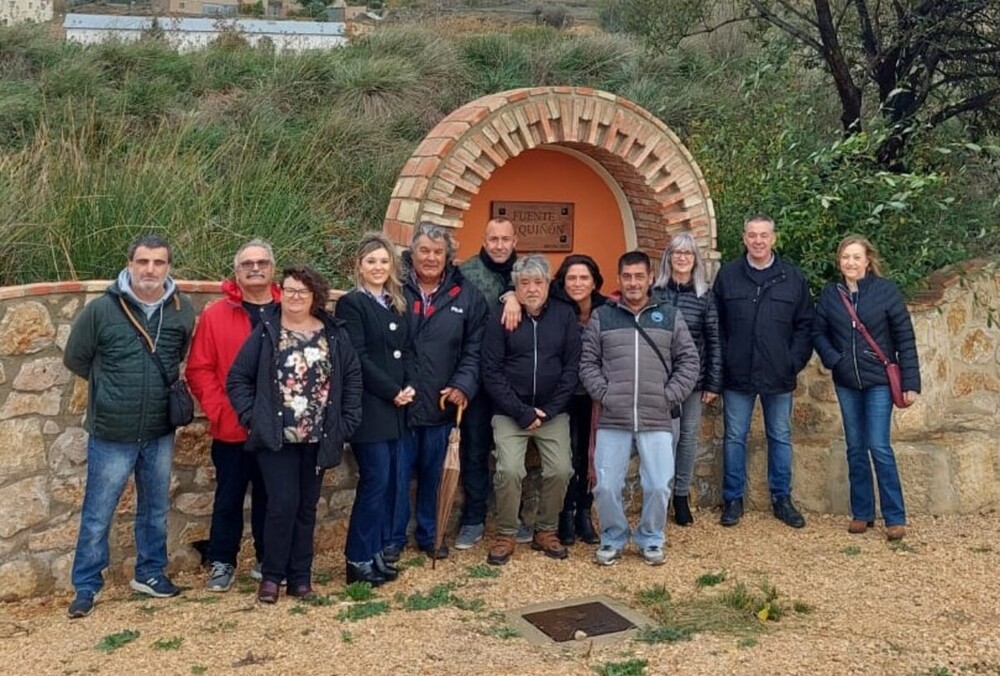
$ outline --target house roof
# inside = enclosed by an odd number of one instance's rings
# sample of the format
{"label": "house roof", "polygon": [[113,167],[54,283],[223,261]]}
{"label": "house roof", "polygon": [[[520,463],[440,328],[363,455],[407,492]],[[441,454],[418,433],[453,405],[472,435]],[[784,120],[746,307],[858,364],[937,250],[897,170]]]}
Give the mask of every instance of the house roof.
{"label": "house roof", "polygon": [[[346,37],[346,25],[340,22],[292,21],[276,21],[249,19],[192,18],[187,17],[155,17],[163,31],[191,33],[218,33],[221,27],[230,28],[245,34],[324,35]],[[65,29],[96,30],[145,31],[152,27],[153,17],[91,14],[67,14],[63,25]]]}

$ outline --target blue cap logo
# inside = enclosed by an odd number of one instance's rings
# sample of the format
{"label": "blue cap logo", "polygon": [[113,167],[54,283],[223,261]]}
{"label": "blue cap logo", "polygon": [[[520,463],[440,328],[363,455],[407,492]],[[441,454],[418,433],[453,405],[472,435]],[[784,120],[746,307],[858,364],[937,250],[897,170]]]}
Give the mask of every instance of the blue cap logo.
{"label": "blue cap logo", "polygon": [[664,316],[662,312],[658,311],[651,312],[651,319],[653,322],[660,323],[664,320]]}

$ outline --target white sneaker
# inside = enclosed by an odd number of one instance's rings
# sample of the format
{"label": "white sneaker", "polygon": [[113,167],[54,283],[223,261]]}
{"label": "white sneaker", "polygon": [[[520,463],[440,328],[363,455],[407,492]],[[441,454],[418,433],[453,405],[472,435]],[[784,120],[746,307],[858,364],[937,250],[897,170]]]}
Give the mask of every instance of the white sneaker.
{"label": "white sneaker", "polygon": [[252,568],[249,574],[252,579],[259,582],[263,580],[262,571],[262,562],[256,562]]}
{"label": "white sneaker", "polygon": [[210,575],[206,587],[206,591],[219,592],[226,592],[232,587],[235,580],[235,567],[230,564],[216,561],[212,563]]}
{"label": "white sneaker", "polygon": [[455,550],[466,550],[472,548],[475,544],[483,539],[485,529],[484,524],[473,524],[461,526],[454,543]]}
{"label": "white sneaker", "polygon": [[665,554],[661,546],[654,545],[646,547],[642,550],[642,555],[647,565],[658,566],[665,563]]}
{"label": "white sneaker", "polygon": [[600,565],[609,566],[614,565],[619,562],[622,556],[622,550],[609,545],[602,545],[595,553],[595,562]]}

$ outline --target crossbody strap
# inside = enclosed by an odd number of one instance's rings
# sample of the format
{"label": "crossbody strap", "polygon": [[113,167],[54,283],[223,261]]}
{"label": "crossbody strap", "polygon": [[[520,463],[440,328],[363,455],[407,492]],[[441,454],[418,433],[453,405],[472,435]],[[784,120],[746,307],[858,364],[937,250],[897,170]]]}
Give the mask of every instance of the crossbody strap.
{"label": "crossbody strap", "polygon": [[136,332],[146,348],[147,353],[157,367],[165,383],[168,387],[173,384],[170,380],[165,368],[159,356],[156,354],[152,339],[138,321],[129,310],[123,297],[119,296],[118,299],[120,308]]}
{"label": "crossbody strap", "polygon": [[879,360],[887,367],[891,362],[867,330],[864,324],[860,320],[854,307],[848,296],[843,290],[838,288],[839,295],[852,320],[853,325],[860,333],[875,353]]}
{"label": "crossbody strap", "polygon": [[635,325],[637,330],[654,351],[663,365],[666,372],[669,376],[670,370],[662,353],[651,337],[639,323],[637,317]]}

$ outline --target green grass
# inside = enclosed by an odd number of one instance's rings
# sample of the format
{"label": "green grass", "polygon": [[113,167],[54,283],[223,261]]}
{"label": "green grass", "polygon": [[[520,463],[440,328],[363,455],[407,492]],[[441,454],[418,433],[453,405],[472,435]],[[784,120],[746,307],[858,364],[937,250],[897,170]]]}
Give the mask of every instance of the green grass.
{"label": "green grass", "polygon": [[506,624],[492,625],[488,631],[489,635],[502,639],[509,639],[518,637],[519,633],[516,629]]}
{"label": "green grass", "polygon": [[348,606],[339,611],[336,616],[336,620],[343,621],[355,622],[390,612],[390,606],[388,602],[383,600],[376,601],[368,601]]}
{"label": "green grass", "polygon": [[609,662],[594,667],[594,671],[601,676],[642,676],[647,673],[646,668],[648,664],[644,659],[633,658],[626,661],[618,662]]}
{"label": "green grass", "polygon": [[904,541],[898,540],[887,543],[890,549],[898,553],[915,553],[918,551],[913,546]]}
{"label": "green grass", "polygon": [[300,604],[296,604],[289,609],[289,614],[294,615],[305,615],[308,611],[306,607]]}
{"label": "green grass", "polygon": [[746,637],[737,641],[737,647],[743,649],[752,648],[758,645],[758,639],[754,637]]}
{"label": "green grass", "polygon": [[366,601],[373,599],[375,595],[371,584],[367,582],[355,582],[346,586],[341,595],[346,599],[357,602]]}
{"label": "green grass", "polygon": [[345,630],[341,630],[340,635],[342,642],[347,643],[345,644],[350,644],[354,642],[354,638],[352,632]]}
{"label": "green grass", "polygon": [[417,611],[428,610],[453,604],[453,591],[455,587],[455,583],[447,583],[433,587],[427,594],[423,594],[416,592],[406,597],[403,603],[403,608],[408,611]]}
{"label": "green grass", "polygon": [[637,601],[644,606],[652,606],[669,602],[671,598],[670,592],[665,585],[660,584],[647,588],[641,589],[636,595]]}
{"label": "green grass", "polygon": [[682,641],[690,640],[693,634],[692,629],[687,629],[664,626],[646,626],[641,628],[637,633],[635,639],[640,642],[652,644],[663,643],[672,643]]}
{"label": "green grass", "polygon": [[802,601],[794,601],[792,607],[795,612],[799,614],[810,614],[814,612],[815,608],[810,604],[806,602]]}
{"label": "green grass", "polygon": [[419,555],[410,558],[405,561],[400,561],[398,565],[398,569],[404,570],[410,568],[423,568],[429,559],[423,555]]}
{"label": "green grass", "polygon": [[208,669],[205,665],[191,665],[190,672],[195,675],[198,675],[206,673]]}
{"label": "green grass", "polygon": [[324,595],[316,594],[313,598],[308,598],[300,599],[300,603],[310,606],[317,607],[323,607],[332,606],[335,601],[334,597],[330,595]]}
{"label": "green grass", "polygon": [[855,545],[851,545],[842,549],[840,552],[847,556],[857,556],[861,554],[862,550],[859,546]]}
{"label": "green grass", "polygon": [[975,546],[969,548],[969,551],[977,554],[990,553],[994,551],[991,546]]}
{"label": "green grass", "polygon": [[324,569],[326,570],[316,571],[313,576],[314,582],[318,585],[326,585],[331,583],[333,579],[333,573],[328,569]]}
{"label": "green grass", "polygon": [[136,630],[127,629],[122,631],[104,636],[96,645],[96,649],[105,652],[111,652],[120,648],[138,639],[141,633]]}
{"label": "green grass", "polygon": [[706,573],[698,577],[696,581],[696,586],[700,588],[715,586],[720,584],[726,580],[726,575],[725,571],[720,571],[716,573],[712,572]]}
{"label": "green grass", "polygon": [[170,650],[176,650],[180,648],[184,639],[178,636],[179,637],[173,637],[169,639],[159,639],[152,644],[152,647],[157,650],[161,650],[165,651]]}
{"label": "green grass", "polygon": [[468,577],[474,579],[490,579],[500,577],[501,573],[500,569],[496,566],[492,566],[485,564],[474,564],[467,567],[466,570]]}

